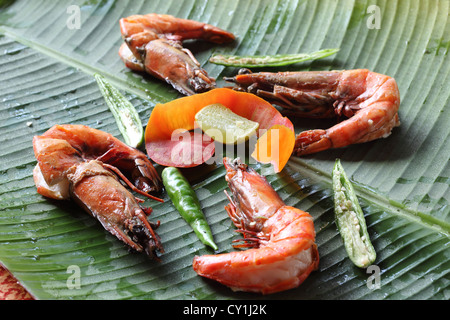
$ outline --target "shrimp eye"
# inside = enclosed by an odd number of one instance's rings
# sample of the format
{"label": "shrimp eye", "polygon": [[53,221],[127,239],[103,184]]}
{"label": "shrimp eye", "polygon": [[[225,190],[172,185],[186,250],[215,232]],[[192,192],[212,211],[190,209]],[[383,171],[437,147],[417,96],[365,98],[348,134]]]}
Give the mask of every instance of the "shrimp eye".
{"label": "shrimp eye", "polygon": [[251,74],[253,72],[249,69],[245,68],[241,68],[238,72],[238,76],[239,75]]}

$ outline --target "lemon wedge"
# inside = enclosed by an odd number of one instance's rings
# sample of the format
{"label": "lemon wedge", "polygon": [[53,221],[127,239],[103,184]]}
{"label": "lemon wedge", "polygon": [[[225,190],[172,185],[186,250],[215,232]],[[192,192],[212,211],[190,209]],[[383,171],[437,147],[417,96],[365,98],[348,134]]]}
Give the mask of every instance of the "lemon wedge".
{"label": "lemon wedge", "polygon": [[247,119],[236,114],[222,104],[212,104],[201,109],[195,116],[195,121],[205,134],[209,136],[216,141],[226,144],[238,144],[244,142],[252,136],[255,135],[259,127],[259,123]]}

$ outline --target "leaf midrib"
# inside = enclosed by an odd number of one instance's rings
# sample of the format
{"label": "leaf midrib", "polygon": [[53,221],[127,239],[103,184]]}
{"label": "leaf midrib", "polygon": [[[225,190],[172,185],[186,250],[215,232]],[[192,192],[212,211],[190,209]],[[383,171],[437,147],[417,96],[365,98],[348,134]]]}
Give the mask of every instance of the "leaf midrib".
{"label": "leaf midrib", "polygon": [[[132,85],[128,82],[104,71],[104,70],[85,63],[79,60],[40,44],[40,43],[27,39],[9,27],[0,25],[0,33],[41,53],[58,61],[91,75],[98,73],[102,74],[106,78],[115,86],[119,88],[148,101],[149,97],[146,93],[146,89],[142,87]],[[151,102],[156,103],[164,103],[169,101],[166,97],[159,95],[155,92],[151,93],[158,96]]]}
{"label": "leaf midrib", "polygon": [[[400,216],[440,233],[444,234],[448,237],[450,237],[450,224],[425,213],[417,210],[412,209],[394,200],[388,198],[373,191],[370,187],[350,179],[354,187],[358,197],[363,199],[368,202],[371,203],[389,213],[395,215]],[[309,177],[316,181],[327,184],[331,190],[332,186],[332,178],[330,174],[312,166],[303,161],[299,158],[294,156],[289,160],[288,164],[292,165],[295,169],[305,176]]]}

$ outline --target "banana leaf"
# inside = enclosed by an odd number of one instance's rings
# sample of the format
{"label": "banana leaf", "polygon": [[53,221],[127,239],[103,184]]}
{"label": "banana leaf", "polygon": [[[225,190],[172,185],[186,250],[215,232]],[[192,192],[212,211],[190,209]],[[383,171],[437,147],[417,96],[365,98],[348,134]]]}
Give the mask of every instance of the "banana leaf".
{"label": "banana leaf", "polygon": [[[36,299],[152,299],[164,300],[223,299],[424,299],[446,300],[450,299],[450,217],[450,125],[450,1],[388,0],[249,0],[163,0],[142,1],[120,0],[7,0],[0,4],[0,261]],[[166,252],[159,262],[151,261],[144,255],[130,252],[95,220],[70,201],[51,201],[37,194],[31,173],[36,163],[32,147],[32,136],[41,134],[55,124],[70,123],[85,124],[111,133],[121,139],[120,133],[92,75],[99,72],[121,90],[137,108],[143,123],[147,122],[153,106],[179,97],[178,93],[165,83],[130,71],[121,62],[117,53],[122,42],[118,22],[121,17],[152,12],[163,13],[213,24],[237,35],[236,43],[220,46],[194,40],[186,44],[209,74],[218,79],[218,86],[226,86],[221,77],[235,75],[237,69],[210,64],[207,60],[215,53],[243,55],[282,54],[316,51],[325,48],[340,48],[339,53],[326,59],[274,69],[268,71],[349,69],[365,68],[396,78],[401,94],[400,125],[388,138],[299,158],[293,156],[282,173],[273,174],[269,167],[253,164],[269,181],[288,204],[310,212],[314,219],[321,264],[299,288],[267,296],[238,292],[197,276],[192,269],[193,256],[212,252],[200,242],[190,228],[180,217],[166,196],[163,204],[148,200],[145,204],[153,207],[152,220],[161,220],[159,231]],[[377,257],[372,269],[356,268],[348,258],[334,220],[331,172],[336,158],[340,158],[361,202]],[[223,192],[227,188],[222,165],[218,162],[185,171],[199,197],[221,252],[232,251],[231,241],[239,236],[224,210],[227,200]],[[295,120],[296,132],[312,128],[325,128],[333,125],[333,121],[305,120]]]}

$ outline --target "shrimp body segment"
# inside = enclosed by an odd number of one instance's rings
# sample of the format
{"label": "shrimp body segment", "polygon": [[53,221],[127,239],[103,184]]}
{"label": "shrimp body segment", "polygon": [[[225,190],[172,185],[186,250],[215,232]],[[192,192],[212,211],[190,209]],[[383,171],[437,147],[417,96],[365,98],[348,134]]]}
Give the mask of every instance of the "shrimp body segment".
{"label": "shrimp body segment", "polygon": [[135,191],[153,198],[148,192],[160,190],[160,179],[154,167],[143,153],[126,145],[108,133],[81,125],[56,125],[42,135],[33,137],[33,146],[36,158],[38,162],[33,172],[34,179],[38,193],[46,197],[59,200],[65,200],[72,199],[89,213],[100,221],[103,227],[136,251],[145,251],[150,257],[156,257],[156,251],[164,252],[159,237],[154,231],[158,225],[147,221],[147,215],[151,212],[151,208],[144,208],[139,205],[137,199],[118,181],[117,174]]}
{"label": "shrimp body segment", "polygon": [[119,23],[122,35],[127,44],[129,44],[133,53],[137,58],[142,59],[139,48],[143,47],[151,41],[162,38],[175,41],[182,41],[190,39],[200,39],[219,44],[225,43],[235,39],[232,34],[217,27],[204,23],[186,19],[177,18],[170,15],[151,13],[144,15],[133,15],[126,18],[122,18]]}
{"label": "shrimp body segment", "polygon": [[273,103],[285,108],[285,113],[294,116],[316,118],[329,118],[336,117],[344,120],[325,130],[320,129],[304,131],[297,135],[295,147],[293,153],[298,156],[309,154],[332,148],[340,148],[353,144],[366,142],[381,138],[385,138],[391,134],[393,128],[400,125],[398,114],[400,102],[400,95],[396,81],[391,77],[363,69],[336,71],[291,72],[267,73],[269,72],[253,73],[243,68],[237,76],[226,79],[237,84],[237,90],[251,92]]}
{"label": "shrimp body segment", "polygon": [[233,196],[228,196],[230,203],[225,207],[230,217],[238,229],[244,236],[243,243],[235,245],[236,248],[250,247],[250,249],[215,255],[195,256],[193,263],[193,269],[200,275],[217,281],[237,291],[247,291],[268,294],[298,287],[309,275],[313,271],[318,268],[319,256],[315,239],[315,231],[312,217],[307,213],[299,209],[285,205],[283,201],[265,179],[238,159],[234,160],[225,158],[224,163],[227,170],[226,179]]}
{"label": "shrimp body segment", "polygon": [[208,76],[207,72],[203,69],[190,51],[182,46],[182,41],[189,39],[200,39],[219,44],[234,41],[234,35],[217,27],[208,24],[186,19],[177,18],[169,15],[151,13],[144,15],[134,15],[120,19],[120,29],[125,42],[119,50],[119,54],[126,66],[135,71],[146,72],[157,78],[164,80],[184,95],[189,95],[210,90],[215,87],[215,79]]}

